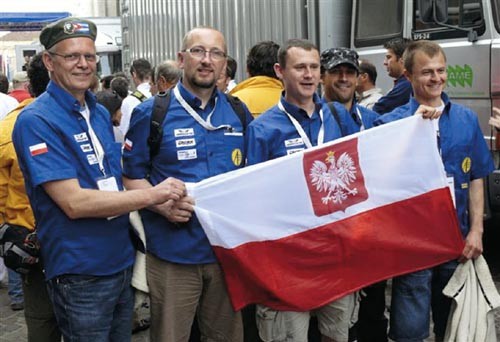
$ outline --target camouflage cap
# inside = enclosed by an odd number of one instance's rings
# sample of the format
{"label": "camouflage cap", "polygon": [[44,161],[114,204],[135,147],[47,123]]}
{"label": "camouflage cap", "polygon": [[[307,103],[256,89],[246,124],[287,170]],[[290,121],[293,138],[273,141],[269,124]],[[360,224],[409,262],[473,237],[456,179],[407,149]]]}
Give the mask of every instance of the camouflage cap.
{"label": "camouflage cap", "polygon": [[97,33],[96,25],[91,21],[74,17],[70,17],[58,21],[45,27],[42,31],[39,38],[42,45],[47,49],[49,49],[57,43],[65,39],[80,37],[86,37],[95,41]]}
{"label": "camouflage cap", "polygon": [[321,65],[322,69],[327,71],[331,70],[337,66],[343,64],[347,64],[351,66],[359,72],[359,63],[358,59],[359,57],[356,51],[346,48],[343,47],[339,48],[333,48],[326,50],[321,53]]}

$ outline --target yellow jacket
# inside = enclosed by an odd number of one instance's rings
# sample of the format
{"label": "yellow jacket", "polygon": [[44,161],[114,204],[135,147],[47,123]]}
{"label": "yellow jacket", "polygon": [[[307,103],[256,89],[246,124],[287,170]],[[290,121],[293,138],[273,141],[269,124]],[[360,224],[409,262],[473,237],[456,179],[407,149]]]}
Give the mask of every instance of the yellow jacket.
{"label": "yellow jacket", "polygon": [[255,118],[279,102],[280,97],[283,90],[283,86],[280,80],[266,76],[256,76],[248,78],[244,81],[239,83],[236,87],[231,90],[230,94],[238,98],[246,104],[251,113]]}
{"label": "yellow jacket", "polygon": [[20,112],[29,104],[34,100],[32,99],[27,99],[20,103],[18,107],[6,116],[0,123],[0,223],[2,220],[2,213],[6,222],[13,224],[22,226],[32,230],[35,226],[35,221],[29,200],[26,194],[23,175],[20,170],[12,140],[12,133],[14,125]]}

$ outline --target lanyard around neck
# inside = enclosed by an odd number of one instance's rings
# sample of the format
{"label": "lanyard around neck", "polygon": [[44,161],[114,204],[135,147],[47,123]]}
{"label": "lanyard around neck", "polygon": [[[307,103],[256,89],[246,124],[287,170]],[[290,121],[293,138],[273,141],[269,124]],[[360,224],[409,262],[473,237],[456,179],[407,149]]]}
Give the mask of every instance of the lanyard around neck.
{"label": "lanyard around neck", "polygon": [[360,131],[366,130],[365,129],[363,122],[362,117],[362,116],[358,107],[356,107],[356,114],[358,117],[360,124]]}
{"label": "lanyard around neck", "polygon": [[90,112],[86,104],[81,113],[85,120],[87,124],[90,141],[92,145],[98,162],[99,168],[104,177],[106,174],[103,161],[104,161],[104,157],[105,153],[103,148],[101,144],[90,123]]}
{"label": "lanyard around neck", "polygon": [[[303,141],[304,144],[308,149],[313,147],[313,146],[309,138],[300,124],[291,114],[286,111],[281,101],[278,104],[279,109],[285,113],[288,117],[294,126],[297,132]],[[324,133],[323,112],[321,108],[319,113],[321,124],[320,129],[318,133],[317,144],[318,146],[323,144],[324,140]]]}
{"label": "lanyard around neck", "polygon": [[208,116],[206,121],[186,102],[180,93],[180,92],[177,86],[173,90],[174,95],[183,108],[192,116],[194,120],[198,122],[201,126],[210,131],[222,129],[231,129],[231,125],[221,125],[216,127],[212,125],[210,121],[213,114],[216,108],[217,103],[217,99],[216,97],[214,107]]}

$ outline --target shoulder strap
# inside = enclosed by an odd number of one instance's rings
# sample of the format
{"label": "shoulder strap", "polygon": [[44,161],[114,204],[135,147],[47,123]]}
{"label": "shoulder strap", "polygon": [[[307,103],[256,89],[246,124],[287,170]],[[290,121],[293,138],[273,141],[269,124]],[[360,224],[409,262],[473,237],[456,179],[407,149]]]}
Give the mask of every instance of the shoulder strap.
{"label": "shoulder strap", "polygon": [[238,98],[234,96],[227,94],[225,94],[226,97],[228,101],[240,120],[243,127],[243,133],[246,131],[247,123],[246,113],[243,102]]}
{"label": "shoulder strap", "polygon": [[341,132],[341,135],[344,136],[346,135],[338,113],[335,107],[333,102],[329,102],[327,103],[330,110],[338,125]]}
{"label": "shoulder strap", "polygon": [[131,95],[135,97],[141,102],[145,101],[147,99],[145,95],[141,92],[139,90],[135,90],[137,91],[134,91]]}
{"label": "shoulder strap", "polygon": [[170,103],[171,91],[169,90],[166,92],[158,93],[154,98],[153,110],[152,111],[150,127],[150,134],[148,138],[148,143],[150,150],[150,161],[158,154],[161,140],[163,134],[163,130],[162,126],[164,121],[167,114]]}

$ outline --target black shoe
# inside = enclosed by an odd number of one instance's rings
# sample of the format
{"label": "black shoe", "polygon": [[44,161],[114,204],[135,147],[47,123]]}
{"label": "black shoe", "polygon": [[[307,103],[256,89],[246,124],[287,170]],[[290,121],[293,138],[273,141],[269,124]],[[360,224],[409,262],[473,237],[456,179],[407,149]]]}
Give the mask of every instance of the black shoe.
{"label": "black shoe", "polygon": [[11,309],[14,311],[19,311],[24,309],[24,303],[22,302],[14,302],[10,304]]}
{"label": "black shoe", "polygon": [[147,318],[137,321],[133,322],[132,334],[135,334],[141,331],[143,331],[149,328],[151,324],[150,319],[151,318]]}

